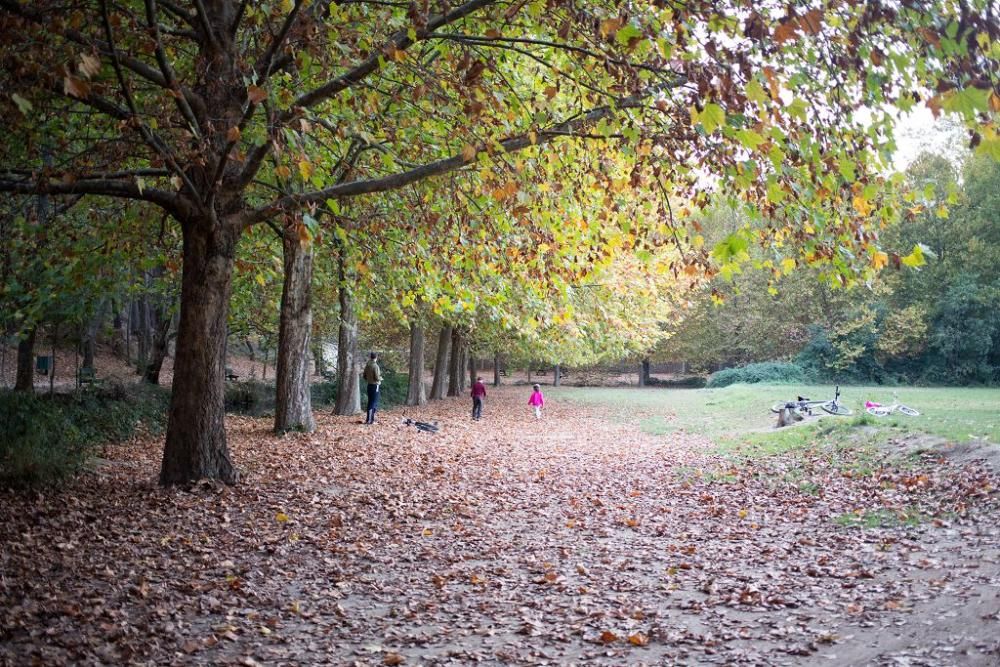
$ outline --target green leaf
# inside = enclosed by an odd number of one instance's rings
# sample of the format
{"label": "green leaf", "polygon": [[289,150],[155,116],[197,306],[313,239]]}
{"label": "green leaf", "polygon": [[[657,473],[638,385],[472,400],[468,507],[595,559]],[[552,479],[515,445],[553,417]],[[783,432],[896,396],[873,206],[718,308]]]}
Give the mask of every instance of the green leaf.
{"label": "green leaf", "polygon": [[743,146],[752,151],[765,141],[764,137],[758,133],[752,130],[744,129],[735,132],[735,136]]}
{"label": "green leaf", "polygon": [[745,93],[749,100],[762,104],[768,100],[768,96],[763,87],[756,79],[752,79],[746,86]]}
{"label": "green leaf", "polygon": [[631,23],[627,23],[618,30],[616,34],[616,41],[623,46],[627,46],[632,39],[641,37],[643,33],[635,26]]}
{"label": "green leaf", "polygon": [[960,114],[969,119],[973,118],[977,112],[984,112],[988,110],[988,103],[990,91],[969,87],[947,96],[942,102],[942,108],[948,111]]}
{"label": "green leaf", "polygon": [[912,253],[902,258],[901,259],[902,264],[914,268],[926,264],[924,253],[924,248],[922,244],[918,244],[914,246]]}
{"label": "green leaf", "polygon": [[33,107],[31,103],[20,95],[16,93],[11,94],[11,98],[15,103],[22,114],[25,115],[32,111]]}
{"label": "green leaf", "polygon": [[726,116],[725,111],[719,105],[712,103],[708,103],[699,115],[699,119],[706,132],[710,134],[721,126],[725,124]]}

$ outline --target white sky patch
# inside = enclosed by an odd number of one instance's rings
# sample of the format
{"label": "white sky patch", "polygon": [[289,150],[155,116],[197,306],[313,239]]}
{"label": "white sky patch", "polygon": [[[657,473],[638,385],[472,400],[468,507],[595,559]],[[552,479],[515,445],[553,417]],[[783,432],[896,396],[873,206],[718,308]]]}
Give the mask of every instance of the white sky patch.
{"label": "white sky patch", "polygon": [[945,157],[958,166],[968,154],[968,138],[960,123],[945,116],[935,119],[930,110],[923,106],[918,106],[908,113],[901,115],[897,120],[895,127],[895,134],[897,149],[894,155],[893,167],[899,171],[903,171],[922,153],[932,153]]}

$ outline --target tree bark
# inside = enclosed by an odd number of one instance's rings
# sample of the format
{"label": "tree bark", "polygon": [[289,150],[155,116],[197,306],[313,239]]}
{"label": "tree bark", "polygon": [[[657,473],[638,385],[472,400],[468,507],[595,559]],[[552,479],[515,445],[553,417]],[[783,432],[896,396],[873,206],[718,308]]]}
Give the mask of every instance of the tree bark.
{"label": "tree bark", "polygon": [[169,304],[163,304],[153,312],[156,320],[150,353],[150,357],[144,373],[144,381],[149,384],[158,385],[163,364],[168,354],[170,338],[170,331],[174,324],[174,319],[171,314]]}
{"label": "tree bark", "polygon": [[501,386],[501,377],[500,368],[501,358],[499,354],[495,354],[494,359],[493,376],[494,374],[493,385],[497,387]]}
{"label": "tree bark", "polygon": [[107,299],[102,299],[99,303],[93,314],[87,323],[84,333],[82,344],[82,350],[83,354],[82,367],[87,368],[94,368],[94,363],[96,352],[96,343],[98,335],[106,314],[108,303]]}
{"label": "tree bark", "polygon": [[557,387],[561,385],[561,368],[559,364],[555,364],[553,368],[553,386]]}
{"label": "tree bark", "polygon": [[451,336],[451,353],[449,365],[449,378],[447,394],[450,398],[460,396],[462,379],[464,368],[463,364],[464,358],[464,343],[460,331],[457,327],[452,329]]}
{"label": "tree bark", "polygon": [[477,376],[479,368],[479,364],[477,359],[470,354],[468,357],[469,386],[471,387],[475,383]]}
{"label": "tree bark", "polygon": [[29,393],[33,393],[34,389],[34,350],[37,328],[33,326],[19,341],[17,351],[17,358],[16,377],[14,391]]}
{"label": "tree bark", "polygon": [[312,328],[311,289],[313,254],[312,246],[301,242],[295,229],[286,228],[283,238],[284,279],[281,303],[276,374],[276,401],[274,431],[280,433],[295,430],[311,432],[315,429],[311,403],[308,356]]}
{"label": "tree bark", "polygon": [[159,482],[164,485],[183,484],[204,478],[215,479],[231,484],[238,482],[239,474],[229,458],[225,429],[224,380],[227,319],[238,229],[209,219],[197,218],[184,223],[183,264],[181,306],[169,419]]}
{"label": "tree bark", "polygon": [[449,354],[452,337],[453,327],[444,324],[441,329],[439,335],[434,371],[434,376],[431,394],[431,399],[441,399],[445,397],[449,365]]}
{"label": "tree bark", "polygon": [[650,374],[650,362],[648,358],[644,358],[641,363],[640,367],[639,378],[639,386],[644,387],[648,385],[649,378]]}
{"label": "tree bark", "polygon": [[467,375],[464,371],[465,369],[470,367],[470,348],[468,340],[463,337],[462,346],[462,356],[459,367],[459,395],[464,396],[468,388],[466,384]]}
{"label": "tree bark", "polygon": [[427,398],[423,377],[424,369],[424,328],[416,323],[412,323],[410,330],[410,345],[409,362],[408,393],[406,402],[407,406],[418,406],[426,404]]}
{"label": "tree bark", "polygon": [[358,324],[350,288],[346,283],[343,259],[340,259],[340,284],[339,293],[340,315],[338,342],[337,387],[337,396],[334,413],[338,415],[353,415],[361,412],[359,377],[360,369],[358,346]]}

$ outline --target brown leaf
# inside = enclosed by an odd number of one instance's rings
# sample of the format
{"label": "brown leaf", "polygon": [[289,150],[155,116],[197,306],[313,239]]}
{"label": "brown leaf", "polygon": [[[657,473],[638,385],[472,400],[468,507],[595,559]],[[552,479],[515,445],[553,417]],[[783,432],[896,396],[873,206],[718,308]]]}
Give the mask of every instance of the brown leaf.
{"label": "brown leaf", "polygon": [[90,93],[90,84],[80,78],[67,74],[64,78],[64,93],[70,96],[80,99],[86,99]]}
{"label": "brown leaf", "polygon": [[228,130],[227,135],[227,141],[234,143],[239,141],[241,134],[239,127],[233,126]]}
{"label": "brown leaf", "polygon": [[267,92],[263,89],[255,85],[252,85],[247,88],[247,96],[250,102],[254,104],[259,104],[267,98]]}
{"label": "brown leaf", "polygon": [[648,636],[640,632],[629,635],[628,640],[632,645],[639,646],[644,646],[648,645],[649,641]]}
{"label": "brown leaf", "polygon": [[601,633],[599,639],[602,643],[609,644],[614,642],[619,641],[620,637],[612,631],[606,630]]}
{"label": "brown leaf", "polygon": [[383,660],[383,664],[391,666],[401,665],[406,662],[406,658],[398,653],[387,653]]}

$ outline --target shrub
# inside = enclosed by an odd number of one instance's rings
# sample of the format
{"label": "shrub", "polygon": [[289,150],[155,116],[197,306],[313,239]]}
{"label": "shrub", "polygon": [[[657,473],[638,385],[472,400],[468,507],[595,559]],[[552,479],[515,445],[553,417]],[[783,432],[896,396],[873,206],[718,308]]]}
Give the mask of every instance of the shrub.
{"label": "shrub", "polygon": [[762,362],[736,368],[724,369],[711,375],[706,386],[710,388],[719,388],[738,383],[752,384],[759,383],[801,383],[809,381],[809,375],[802,367],[794,363],[780,362]]}
{"label": "shrub", "polygon": [[6,391],[0,393],[0,421],[5,427],[0,433],[0,487],[30,487],[54,483],[79,471],[94,447],[110,442],[118,442],[133,436],[140,424],[156,434],[165,428],[169,394],[164,388],[146,385],[138,385],[126,388],[117,384],[71,394],[37,395]]}

